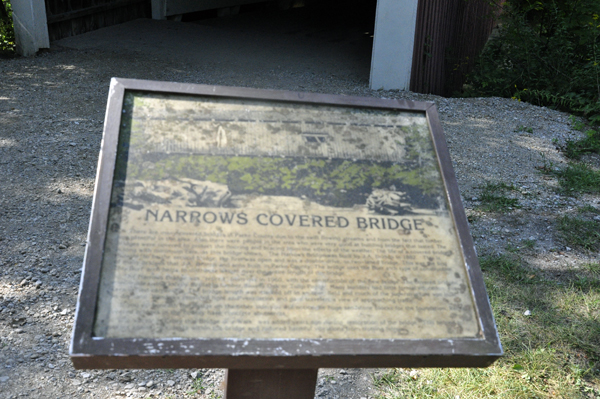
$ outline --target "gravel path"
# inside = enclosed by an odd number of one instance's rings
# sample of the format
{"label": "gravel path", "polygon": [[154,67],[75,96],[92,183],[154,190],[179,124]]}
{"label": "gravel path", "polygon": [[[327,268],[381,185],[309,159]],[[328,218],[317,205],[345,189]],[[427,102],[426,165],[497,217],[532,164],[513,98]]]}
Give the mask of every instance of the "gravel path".
{"label": "gravel path", "polygon": [[[546,159],[559,166],[566,161],[555,147],[568,139],[579,138],[583,133],[573,130],[567,114],[506,99],[450,99],[404,92],[370,91],[367,86],[368,68],[364,32],[343,32],[334,24],[328,31],[292,22],[259,28],[244,19],[236,26],[224,20],[212,20],[196,26],[170,22],[139,21],[56,43],[51,50],[31,59],[0,60],[0,398],[56,398],[79,397],[110,398],[183,397],[218,398],[222,391],[223,370],[138,370],[76,371],[70,364],[68,349],[83,256],[109,82],[112,76],[145,79],[240,86],[433,101],[438,107],[479,254],[506,252],[508,246],[519,247],[524,240],[535,241],[535,248],[522,253],[527,262],[549,274],[599,259],[599,254],[566,247],[554,231],[556,218],[586,204],[600,209],[600,196],[583,195],[576,199],[557,194],[557,181],[537,171]],[[371,398],[376,395],[371,383],[373,370],[325,370],[319,376],[317,398]],[[478,211],[481,186],[487,182],[504,182],[520,188],[515,194],[523,207],[501,214]],[[184,34],[194,43],[195,55],[190,57],[189,45],[176,32]],[[262,39],[271,40],[269,50],[255,44]],[[200,31],[211,34],[201,40],[194,36]],[[276,28],[287,34],[272,38]],[[307,63],[307,55],[321,54]],[[599,159],[589,159],[598,167]]]}

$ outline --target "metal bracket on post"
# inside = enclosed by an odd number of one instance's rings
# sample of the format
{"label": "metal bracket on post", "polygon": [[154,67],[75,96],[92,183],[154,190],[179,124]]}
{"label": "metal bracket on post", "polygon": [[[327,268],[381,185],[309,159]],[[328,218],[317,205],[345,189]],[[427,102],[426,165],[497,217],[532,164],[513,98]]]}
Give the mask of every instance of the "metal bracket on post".
{"label": "metal bracket on post", "polygon": [[224,399],[313,399],[315,394],[318,369],[228,369],[226,376],[226,388]]}

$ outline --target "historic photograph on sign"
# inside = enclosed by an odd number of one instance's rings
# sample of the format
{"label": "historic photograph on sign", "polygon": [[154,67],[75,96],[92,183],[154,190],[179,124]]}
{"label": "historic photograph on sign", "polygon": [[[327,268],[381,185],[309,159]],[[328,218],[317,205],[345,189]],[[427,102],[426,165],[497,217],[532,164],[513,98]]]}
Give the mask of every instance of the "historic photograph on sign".
{"label": "historic photograph on sign", "polygon": [[110,338],[347,339],[430,339],[481,338],[481,329],[425,113],[394,110],[239,99],[167,95],[127,91],[124,101],[93,335]]}

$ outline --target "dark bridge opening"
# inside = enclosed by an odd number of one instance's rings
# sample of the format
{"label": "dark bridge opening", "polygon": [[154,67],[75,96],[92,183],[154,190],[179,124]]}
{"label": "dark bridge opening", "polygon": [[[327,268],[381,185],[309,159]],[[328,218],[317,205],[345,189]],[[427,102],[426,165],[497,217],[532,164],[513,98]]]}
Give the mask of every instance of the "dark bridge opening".
{"label": "dark bridge opening", "polygon": [[227,32],[232,39],[244,38],[245,48],[232,46],[231,51],[250,54],[254,59],[248,61],[249,67],[261,69],[283,68],[291,63],[297,64],[294,70],[302,70],[307,79],[347,78],[368,85],[375,18],[377,0],[353,0],[345,1],[335,0],[315,1],[303,0],[289,1],[284,0],[277,2],[264,2],[184,14],[175,18],[190,23]]}

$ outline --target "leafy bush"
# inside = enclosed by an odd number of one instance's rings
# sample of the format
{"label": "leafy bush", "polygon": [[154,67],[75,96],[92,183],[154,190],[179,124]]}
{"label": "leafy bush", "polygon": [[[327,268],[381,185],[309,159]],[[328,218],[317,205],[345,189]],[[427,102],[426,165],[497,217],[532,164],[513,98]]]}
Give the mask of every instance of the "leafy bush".
{"label": "leafy bush", "polygon": [[509,97],[541,105],[549,105],[587,116],[593,123],[600,124],[600,2],[596,0],[513,0],[503,4],[498,35],[489,41],[479,58],[474,72],[470,76],[465,95],[491,95]]}
{"label": "leafy bush", "polygon": [[12,17],[12,9],[10,4],[8,0],[0,0],[0,55],[4,53],[14,53],[15,49],[15,41],[13,24]]}

